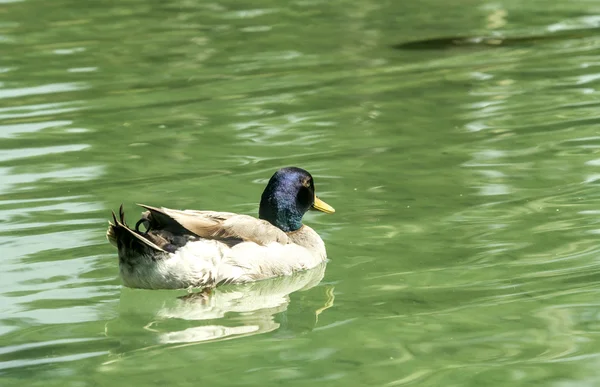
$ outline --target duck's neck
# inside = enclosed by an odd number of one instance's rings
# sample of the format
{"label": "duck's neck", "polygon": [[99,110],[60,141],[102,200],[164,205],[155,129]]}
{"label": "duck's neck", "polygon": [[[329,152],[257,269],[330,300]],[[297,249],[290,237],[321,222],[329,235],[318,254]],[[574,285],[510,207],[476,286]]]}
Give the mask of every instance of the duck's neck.
{"label": "duck's neck", "polygon": [[259,212],[259,218],[269,222],[283,231],[286,232],[296,231],[302,227],[302,218],[304,214],[297,206],[295,197],[290,198],[286,195],[278,195],[275,193],[270,195],[263,195],[260,205]]}

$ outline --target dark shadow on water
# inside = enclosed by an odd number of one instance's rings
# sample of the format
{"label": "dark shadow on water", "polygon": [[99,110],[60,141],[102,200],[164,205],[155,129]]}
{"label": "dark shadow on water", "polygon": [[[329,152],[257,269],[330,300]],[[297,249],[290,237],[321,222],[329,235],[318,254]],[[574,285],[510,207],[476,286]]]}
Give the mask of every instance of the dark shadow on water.
{"label": "dark shadow on water", "polygon": [[554,33],[546,35],[520,36],[461,36],[442,37],[399,43],[392,46],[394,49],[403,50],[444,50],[462,48],[482,49],[487,48],[514,47],[521,47],[563,40],[584,38],[596,36],[596,29],[584,29],[582,30],[576,30],[560,33]]}

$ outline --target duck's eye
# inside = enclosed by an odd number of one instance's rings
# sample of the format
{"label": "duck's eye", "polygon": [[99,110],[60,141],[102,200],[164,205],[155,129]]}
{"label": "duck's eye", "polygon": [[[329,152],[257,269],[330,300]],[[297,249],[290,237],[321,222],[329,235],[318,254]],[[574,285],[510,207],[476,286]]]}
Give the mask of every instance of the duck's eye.
{"label": "duck's eye", "polygon": [[310,188],[311,186],[312,181],[311,180],[309,177],[306,177],[301,180],[302,185],[307,188]]}

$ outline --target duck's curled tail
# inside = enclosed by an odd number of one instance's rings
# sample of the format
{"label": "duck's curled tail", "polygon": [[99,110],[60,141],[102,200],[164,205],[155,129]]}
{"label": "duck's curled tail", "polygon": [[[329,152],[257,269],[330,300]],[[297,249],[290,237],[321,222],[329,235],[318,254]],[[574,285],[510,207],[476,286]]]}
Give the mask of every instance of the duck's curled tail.
{"label": "duck's curled tail", "polygon": [[118,248],[120,256],[134,255],[155,255],[158,253],[166,253],[167,251],[157,245],[154,240],[155,236],[148,233],[145,233],[129,228],[125,221],[123,206],[122,204],[119,209],[119,219],[112,211],[113,223],[109,222],[109,226],[106,234],[107,238],[111,244]]}

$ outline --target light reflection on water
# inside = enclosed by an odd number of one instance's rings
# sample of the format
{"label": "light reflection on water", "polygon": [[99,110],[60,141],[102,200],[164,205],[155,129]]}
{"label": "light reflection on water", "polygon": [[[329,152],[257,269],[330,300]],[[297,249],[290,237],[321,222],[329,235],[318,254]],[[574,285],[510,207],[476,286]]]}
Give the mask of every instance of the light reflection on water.
{"label": "light reflection on water", "polygon": [[[111,278],[109,283],[101,276],[94,280],[89,277],[90,273],[102,272],[99,256],[89,250],[100,243],[95,230],[100,219],[96,214],[105,207],[89,195],[70,194],[64,183],[84,184],[95,180],[104,174],[105,166],[87,160],[86,153],[92,146],[78,135],[88,132],[74,116],[83,110],[87,103],[79,100],[68,100],[69,93],[80,92],[90,88],[86,82],[61,82],[38,78],[36,85],[28,81],[17,68],[12,66],[4,72],[6,82],[0,85],[0,99],[5,103],[0,109],[0,219],[0,270],[3,274],[0,283],[0,333],[6,338],[0,356],[0,369],[7,370],[70,362],[108,354],[107,350],[85,347],[100,338],[87,334],[65,334],[65,327],[88,322],[95,322],[105,317],[96,303],[109,300],[118,289]],[[45,338],[30,339],[31,334],[40,328],[48,333]]]}

